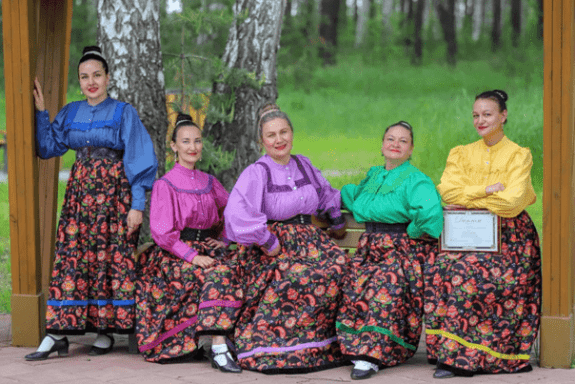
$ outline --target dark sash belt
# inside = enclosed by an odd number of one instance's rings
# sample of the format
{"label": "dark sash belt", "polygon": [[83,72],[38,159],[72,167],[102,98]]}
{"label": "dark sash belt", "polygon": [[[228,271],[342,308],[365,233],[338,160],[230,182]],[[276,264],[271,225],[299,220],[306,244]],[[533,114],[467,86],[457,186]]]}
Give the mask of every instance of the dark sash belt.
{"label": "dark sash belt", "polygon": [[80,160],[81,159],[93,158],[98,159],[109,159],[118,161],[123,159],[124,151],[118,150],[102,147],[83,147],[76,150],[76,159]]}
{"label": "dark sash belt", "polygon": [[202,229],[184,228],[180,233],[180,239],[183,241],[205,241],[209,237],[216,239],[216,235],[213,230],[209,229]]}
{"label": "dark sash belt", "polygon": [[366,228],[366,232],[375,233],[403,233],[407,232],[407,227],[409,223],[396,223],[392,224],[375,222],[366,222],[365,224]]}
{"label": "dark sash belt", "polygon": [[295,216],[288,219],[279,221],[280,220],[269,220],[268,219],[267,224],[279,223],[286,224],[310,224],[312,223],[311,219],[311,215],[306,215],[300,214]]}

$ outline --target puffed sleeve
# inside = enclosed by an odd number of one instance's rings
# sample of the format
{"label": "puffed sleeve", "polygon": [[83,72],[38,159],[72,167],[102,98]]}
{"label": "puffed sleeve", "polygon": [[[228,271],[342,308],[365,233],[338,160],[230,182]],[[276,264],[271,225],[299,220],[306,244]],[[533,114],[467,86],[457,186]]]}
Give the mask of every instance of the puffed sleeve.
{"label": "puffed sleeve", "polygon": [[320,187],[318,211],[321,217],[329,217],[332,229],[336,230],[344,227],[346,223],[344,217],[341,212],[341,195],[339,190],[333,188],[330,184],[328,180],[323,177],[320,170],[313,166],[307,157],[299,155],[299,157],[305,165],[312,173],[312,177],[315,183]]}
{"label": "puffed sleeve", "polygon": [[359,185],[352,184],[348,184],[343,186],[341,192],[341,199],[343,208],[353,212],[353,205],[358,196],[360,195],[365,185],[372,176],[374,172],[374,166],[368,172],[365,178],[361,181]]}
{"label": "puffed sleeve", "polygon": [[172,188],[164,181],[160,179],[154,183],[151,199],[150,214],[150,229],[152,237],[157,245],[169,252],[190,263],[198,253],[196,250],[190,247],[180,240],[180,231],[176,229],[176,214],[175,210],[178,205]]}
{"label": "puffed sleeve", "polygon": [[132,209],[144,211],[146,198],[145,191],[151,189],[154,182],[158,165],[152,141],[149,135],[138,116],[136,111],[131,105],[127,104],[124,108],[122,115],[121,137],[125,150],[123,159],[126,175],[131,186],[132,198]]}
{"label": "puffed sleeve", "polygon": [[243,171],[230,194],[228,202],[224,212],[226,237],[231,240],[246,245],[250,245],[255,243],[270,251],[275,249],[279,244],[277,237],[268,230],[267,223],[267,217],[263,210],[262,206],[267,177],[264,168],[256,164],[252,164]]}
{"label": "puffed sleeve", "polygon": [[457,204],[469,207],[472,201],[476,199],[485,197],[487,195],[485,191],[487,185],[473,185],[465,170],[463,165],[466,160],[463,154],[463,146],[459,146],[452,149],[448,157],[446,167],[441,178],[441,181],[437,188],[444,202],[448,204]]}
{"label": "puffed sleeve", "polygon": [[53,122],[51,124],[50,121],[49,114],[47,110],[36,112],[36,134],[37,150],[38,156],[45,160],[53,157],[61,156],[66,153],[69,149],[65,142],[64,129],[64,122],[68,112],[69,105],[66,105],[57,115]]}
{"label": "puffed sleeve", "polygon": [[407,230],[408,235],[413,238],[419,238],[425,233],[437,239],[443,230],[443,210],[441,206],[441,199],[432,181],[426,175],[419,173],[415,173],[410,176],[410,181],[406,184],[408,189],[405,194],[407,201],[407,213],[411,220]]}
{"label": "puffed sleeve", "polygon": [[532,185],[531,174],[531,170],[533,162],[531,153],[528,148],[522,148],[516,152],[513,158],[509,163],[509,167],[503,183],[505,187],[505,191],[496,192],[482,199],[470,202],[468,208],[486,208],[499,216],[507,218],[515,217],[525,209],[529,205],[533,204],[536,200],[536,195]]}

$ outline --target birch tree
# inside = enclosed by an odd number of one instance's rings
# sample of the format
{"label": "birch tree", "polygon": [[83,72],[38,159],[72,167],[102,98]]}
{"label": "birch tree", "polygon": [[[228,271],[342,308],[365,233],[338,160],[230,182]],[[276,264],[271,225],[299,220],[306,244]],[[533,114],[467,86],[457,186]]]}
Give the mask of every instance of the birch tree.
{"label": "birch tree", "polygon": [[234,114],[231,122],[219,121],[207,121],[204,127],[205,135],[211,137],[216,145],[229,152],[235,151],[235,158],[230,169],[222,172],[216,176],[229,191],[232,187],[242,170],[260,157],[261,153],[258,147],[257,110],[267,101],[275,102],[278,95],[276,81],[277,77],[276,60],[280,37],[285,2],[281,0],[238,0],[233,7],[236,20],[231,26],[223,58],[225,65],[230,68],[246,70],[254,74],[257,79],[261,79],[263,84],[259,90],[244,84],[237,87],[225,82],[215,82],[211,98],[213,101],[220,95],[234,94],[235,100],[230,112]]}
{"label": "birch tree", "polygon": [[[98,43],[106,57],[110,68],[110,83],[108,91],[111,97],[130,103],[137,111],[153,142],[158,162],[158,176],[165,174],[165,147],[167,124],[167,117],[163,68],[160,40],[160,2],[145,0],[125,0],[121,1],[97,0],[98,22]],[[145,240],[149,233],[148,214],[145,214],[140,238]]]}

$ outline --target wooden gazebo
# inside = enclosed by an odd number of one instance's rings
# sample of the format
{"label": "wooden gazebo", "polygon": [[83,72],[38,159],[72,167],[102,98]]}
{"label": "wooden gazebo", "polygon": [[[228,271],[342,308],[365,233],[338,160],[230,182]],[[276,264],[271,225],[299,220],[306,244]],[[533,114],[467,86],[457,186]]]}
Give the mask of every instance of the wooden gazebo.
{"label": "wooden gazebo", "polygon": [[[45,307],[51,259],[53,254],[56,217],[56,200],[59,159],[41,160],[35,154],[35,118],[32,92],[34,78],[38,77],[43,86],[47,107],[52,118],[65,103],[73,0],[2,0],[6,97],[6,118],[9,173],[10,224],[13,291],[12,300],[12,343],[16,346],[37,346],[44,335]],[[543,300],[540,353],[542,366],[569,368],[575,356],[575,321],[574,317],[575,291],[575,160],[575,87],[575,0],[544,0],[544,135]]]}

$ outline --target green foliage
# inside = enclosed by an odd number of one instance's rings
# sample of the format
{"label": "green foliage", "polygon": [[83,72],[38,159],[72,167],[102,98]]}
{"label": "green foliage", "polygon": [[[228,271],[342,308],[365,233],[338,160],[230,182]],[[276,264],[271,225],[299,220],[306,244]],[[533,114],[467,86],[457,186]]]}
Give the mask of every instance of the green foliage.
{"label": "green foliage", "polygon": [[[202,160],[196,163],[196,168],[210,174],[217,174],[225,170],[229,169],[235,157],[235,150],[231,152],[224,151],[219,147],[214,145],[212,138],[206,136],[203,140]],[[171,169],[174,165],[174,159],[167,161],[166,166],[167,170]]]}

